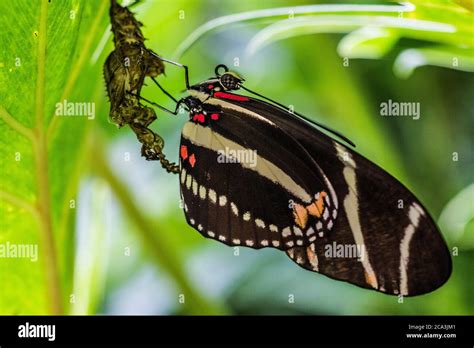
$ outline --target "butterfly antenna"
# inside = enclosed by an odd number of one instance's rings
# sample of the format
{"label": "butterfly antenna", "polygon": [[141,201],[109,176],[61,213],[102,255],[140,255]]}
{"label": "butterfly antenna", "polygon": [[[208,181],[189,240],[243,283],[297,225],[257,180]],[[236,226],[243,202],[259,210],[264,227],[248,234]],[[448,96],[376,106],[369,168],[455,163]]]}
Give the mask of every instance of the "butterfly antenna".
{"label": "butterfly antenna", "polygon": [[[344,135],[320,123],[310,119],[307,117],[295,111],[292,112],[292,113],[310,123],[327,131],[336,136],[345,142],[353,147],[356,147],[356,145]],[[289,110],[284,105],[271,99],[251,90],[241,85],[240,88],[241,88],[250,93],[254,95],[264,99],[276,105],[285,110]]]}

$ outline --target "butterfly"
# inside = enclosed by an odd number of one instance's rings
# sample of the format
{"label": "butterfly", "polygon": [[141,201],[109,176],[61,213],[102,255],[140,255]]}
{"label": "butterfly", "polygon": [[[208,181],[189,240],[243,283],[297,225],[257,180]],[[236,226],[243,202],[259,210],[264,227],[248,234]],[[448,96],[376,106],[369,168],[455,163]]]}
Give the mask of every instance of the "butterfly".
{"label": "butterfly", "polygon": [[[305,269],[366,288],[393,295],[413,296],[431,292],[447,282],[452,270],[450,253],[437,226],[419,200],[400,182],[381,168],[353,150],[351,142],[343,136],[245,87],[243,78],[223,65],[217,66],[214,77],[194,85],[189,84],[187,66],[167,61],[185,68],[188,96],[179,101],[176,110],[183,103],[189,112],[189,120],[183,125],[179,153],[179,165],[180,191],[187,223],[205,237],[213,239],[230,246],[242,246],[256,249],[273,248],[283,251],[294,262]],[[235,93],[239,90],[245,90],[257,97]],[[321,126],[337,137],[332,137],[321,131]]]}

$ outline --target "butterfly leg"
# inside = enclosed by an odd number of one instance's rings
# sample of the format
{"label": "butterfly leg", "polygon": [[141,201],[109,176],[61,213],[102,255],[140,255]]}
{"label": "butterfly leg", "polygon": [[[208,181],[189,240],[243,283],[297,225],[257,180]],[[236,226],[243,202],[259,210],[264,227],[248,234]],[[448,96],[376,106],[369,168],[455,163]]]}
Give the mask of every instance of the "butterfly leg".
{"label": "butterfly leg", "polygon": [[164,89],[154,77],[151,77],[153,81],[163,93],[171,99],[176,103],[178,103],[178,100],[174,98],[171,94]]}
{"label": "butterfly leg", "polygon": [[184,69],[185,73],[185,79],[186,89],[189,89],[190,85],[189,80],[189,73],[188,68],[187,66],[177,62],[175,62],[159,56],[154,53],[155,52],[150,51],[150,54],[154,55],[162,61],[179,67]]}

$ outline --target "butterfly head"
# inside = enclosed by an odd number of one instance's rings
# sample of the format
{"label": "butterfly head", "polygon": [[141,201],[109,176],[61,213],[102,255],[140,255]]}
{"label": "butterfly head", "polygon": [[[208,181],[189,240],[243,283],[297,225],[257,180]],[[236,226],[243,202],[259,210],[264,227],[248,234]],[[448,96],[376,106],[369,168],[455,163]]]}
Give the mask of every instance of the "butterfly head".
{"label": "butterfly head", "polygon": [[196,90],[200,92],[204,92],[206,94],[211,95],[215,92],[226,91],[231,91],[240,89],[244,78],[235,72],[231,71],[224,65],[218,65],[215,70],[216,76],[198,84],[190,87],[191,90]]}
{"label": "butterfly head", "polygon": [[236,90],[240,88],[241,85],[244,80],[245,79],[235,72],[229,70],[227,66],[220,64],[215,69],[215,73],[221,87],[226,91]]}
{"label": "butterfly head", "polygon": [[238,90],[244,80],[243,78],[236,73],[231,71],[229,71],[219,76],[219,82],[223,89],[227,91],[232,90]]}

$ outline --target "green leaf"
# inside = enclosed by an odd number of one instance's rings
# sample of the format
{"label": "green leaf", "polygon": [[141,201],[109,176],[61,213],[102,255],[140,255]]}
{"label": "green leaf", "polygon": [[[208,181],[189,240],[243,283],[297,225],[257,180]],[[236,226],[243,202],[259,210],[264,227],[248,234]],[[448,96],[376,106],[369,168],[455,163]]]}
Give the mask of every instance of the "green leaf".
{"label": "green leaf", "polygon": [[464,249],[474,249],[474,184],[471,184],[462,190],[446,204],[439,218],[439,225],[441,229],[446,235],[453,246],[457,246]]}
{"label": "green leaf", "polygon": [[[410,50],[400,56],[395,66],[395,72],[401,77],[407,78],[417,66],[432,65],[466,71],[473,71],[472,47],[474,48],[472,18],[472,6],[463,1],[458,4],[444,1],[422,1],[416,0],[409,3],[387,5],[351,4],[310,5],[305,6],[274,8],[245,12],[217,18],[200,26],[185,39],[175,52],[175,57],[179,57],[203,36],[220,27],[239,22],[251,21],[255,22],[270,19],[280,19],[259,31],[250,41],[246,49],[247,55],[252,55],[266,46],[277,41],[304,35],[323,33],[349,33],[340,42],[338,52],[342,57],[355,58],[379,59],[392,49],[400,38],[408,38],[431,43],[430,50],[415,53],[419,59],[412,60],[414,52]],[[453,56],[450,52],[458,52],[460,64],[453,63]]]}
{"label": "green leaf", "polygon": [[396,13],[410,11],[414,8],[411,4],[395,5],[370,5],[348,4],[322,4],[318,5],[313,5],[286,7],[273,8],[244,12],[216,18],[202,25],[193,31],[179,46],[173,55],[177,60],[186,52],[201,38],[205,35],[219,28],[235,23],[268,19],[278,20],[282,18],[292,18],[296,15],[305,15],[319,13],[361,13],[365,12],[384,13]]}
{"label": "green leaf", "polygon": [[322,33],[347,33],[358,29],[364,27],[374,30],[386,29],[402,36],[414,38],[429,38],[430,33],[437,33],[441,37],[456,32],[455,27],[449,24],[441,23],[430,21],[407,18],[400,18],[393,15],[345,15],[325,15],[305,16],[278,22],[269,26],[262,30],[253,37],[248,46],[247,51],[251,54],[275,41],[303,35]]}
{"label": "green leaf", "polygon": [[[86,129],[87,118],[79,117],[69,120],[65,117],[55,116],[56,104],[70,98],[77,79],[83,74],[98,32],[105,28],[106,13],[108,1],[81,2],[77,0],[51,1],[0,1],[0,27],[10,29],[1,31],[0,72],[0,127],[2,134],[0,149],[0,222],[0,245],[38,245],[38,259],[35,263],[28,258],[0,257],[0,314],[29,314],[64,313],[69,296],[68,291],[71,285],[74,235],[71,228],[74,196],[78,180],[83,139]],[[96,90],[92,88],[79,97],[78,102],[90,102],[90,94]],[[69,133],[72,126],[74,133]]]}
{"label": "green leaf", "polygon": [[396,31],[391,30],[384,28],[374,27],[362,27],[362,28],[354,31],[345,36],[339,43],[338,48],[338,54],[342,57],[352,58],[379,59],[389,52],[396,44],[399,38],[399,36]]}
{"label": "green leaf", "polygon": [[394,63],[394,71],[397,76],[401,78],[406,78],[410,77],[416,68],[429,65],[465,71],[474,72],[474,59],[473,50],[453,47],[439,47],[437,48],[409,49],[401,52],[396,59]]}

